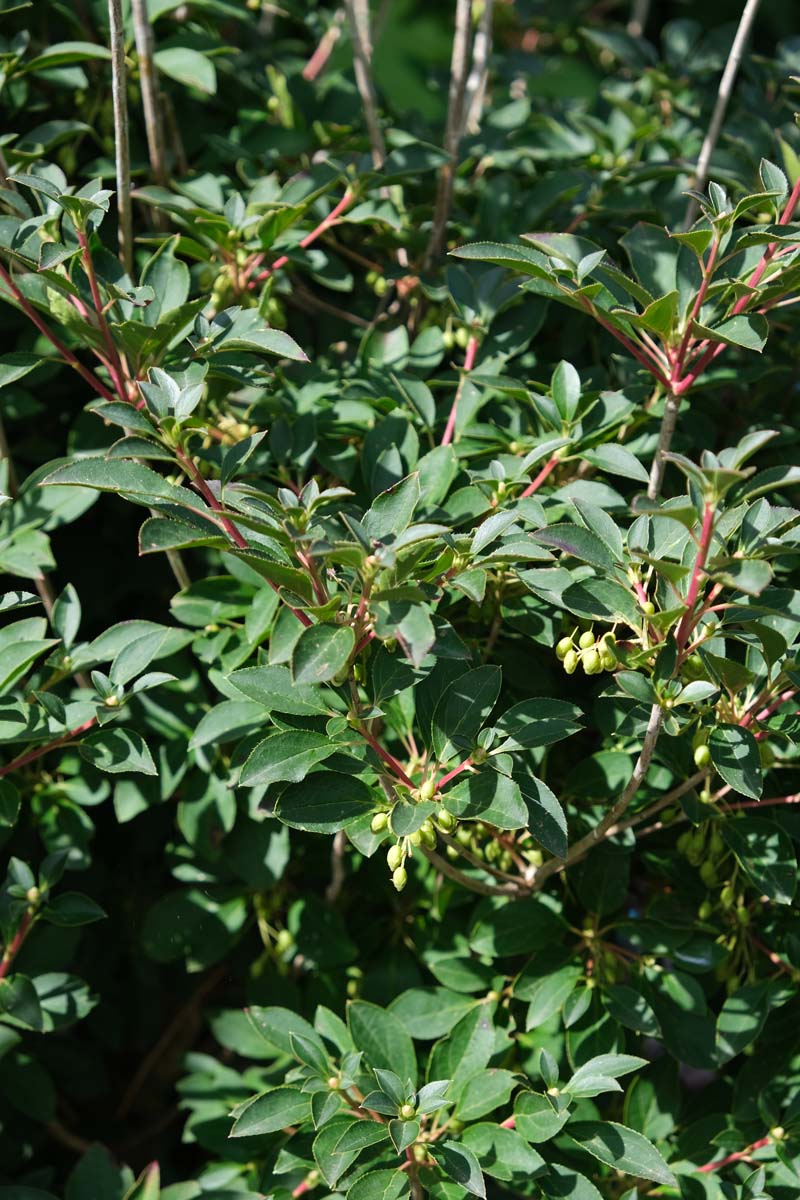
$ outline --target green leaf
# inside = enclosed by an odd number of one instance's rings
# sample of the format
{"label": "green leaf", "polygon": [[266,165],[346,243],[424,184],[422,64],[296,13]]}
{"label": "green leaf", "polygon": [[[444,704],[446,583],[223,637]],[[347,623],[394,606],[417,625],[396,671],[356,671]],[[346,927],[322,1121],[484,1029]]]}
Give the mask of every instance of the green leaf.
{"label": "green leaf", "polygon": [[397,1152],[402,1153],[406,1148],[414,1143],[419,1134],[420,1128],[420,1122],[416,1120],[405,1120],[395,1119],[388,1122],[389,1135]]}
{"label": "green leaf", "polygon": [[567,852],[567,822],[563,809],[557,798],[546,784],[535,776],[519,772],[513,775],[527,809],[527,826],[533,837],[548,851],[558,857],[564,857]]}
{"label": "green leaf", "polygon": [[672,1187],[677,1187],[677,1181],[659,1152],[650,1141],[638,1132],[613,1122],[584,1121],[571,1123],[567,1131],[571,1139],[584,1150],[612,1168],[634,1176]]}
{"label": "green leaf", "polygon": [[43,1021],[40,1000],[33,982],[25,975],[16,973],[0,980],[0,1020],[26,1029],[39,1030],[43,1029]]}
{"label": "green leaf", "polygon": [[149,749],[140,734],[134,731],[117,727],[107,727],[84,738],[79,745],[79,752],[83,758],[99,770],[110,773],[132,772],[155,776],[158,772]]}
{"label": "green leaf", "polygon": [[425,1040],[438,1038],[449,1032],[458,1021],[474,1007],[475,1002],[472,998],[441,987],[413,988],[404,992],[393,1001],[389,1009],[401,1022],[412,1037]]}
{"label": "green leaf", "polygon": [[580,456],[593,466],[602,471],[647,484],[649,478],[648,473],[636,457],[624,447],[613,443],[608,443],[589,450],[582,451]]}
{"label": "green leaf", "polygon": [[355,645],[355,634],[351,626],[333,626],[321,624],[308,627],[304,630],[294,648],[291,662],[293,681],[299,685],[332,681],[345,668]]}
{"label": "green leaf", "polygon": [[110,460],[100,457],[83,457],[57,468],[42,481],[42,486],[63,485],[75,485],[124,495],[143,503],[162,501],[195,510],[205,507],[200,498],[188,490],[170,483],[150,468],[131,460]]}
{"label": "green leaf", "polygon": [[[544,1024],[561,1008],[582,975],[582,967],[570,964],[554,968],[552,958],[546,954],[534,957],[514,984],[514,995],[528,1002],[529,1006],[526,1021],[526,1029],[533,1029]],[[556,953],[556,962],[563,957],[560,951]]]}
{"label": "green leaf", "polygon": [[242,769],[240,780],[242,786],[268,786],[277,781],[299,782],[304,779],[312,767],[335,752],[336,748],[327,735],[310,731],[293,730],[273,734],[259,743],[250,754]]}
{"label": "green leaf", "polygon": [[216,744],[238,738],[260,724],[264,723],[267,718],[267,710],[258,702],[247,700],[226,700],[217,705],[205,714],[198,723],[189,742],[189,749],[201,748],[210,744]]}
{"label": "green leaf", "polygon": [[692,325],[692,331],[695,336],[708,339],[713,342],[743,347],[760,353],[764,346],[769,332],[769,324],[761,313],[735,315],[712,328],[704,326],[695,320]]}
{"label": "green leaf", "polygon": [[466,1144],[449,1141],[431,1144],[431,1152],[445,1175],[459,1186],[465,1188],[468,1192],[485,1200],[486,1188],[480,1166],[474,1153]]}
{"label": "green leaf", "polygon": [[[342,1149],[341,1144],[343,1138],[353,1125],[370,1124],[362,1122],[350,1115],[337,1115],[327,1122],[322,1122],[323,1127],[314,1139],[312,1150],[315,1162],[321,1174],[331,1188],[335,1187],[339,1179],[358,1157],[358,1148]],[[326,1101],[331,1099],[330,1093],[326,1096],[324,1092],[313,1093],[312,1102],[322,1095]],[[341,1105],[341,1101],[336,1096],[332,1097]]]}
{"label": "green leaf", "polygon": [[534,1178],[543,1172],[545,1164],[541,1156],[533,1150],[518,1132],[490,1122],[482,1122],[466,1128],[461,1136],[462,1144],[472,1151],[480,1163],[484,1173],[505,1182]]}
{"label": "green leaf", "polygon": [[531,1091],[521,1093],[517,1098],[514,1109],[515,1127],[526,1140],[534,1144],[545,1142],[556,1136],[569,1119],[571,1114],[568,1109],[558,1110],[546,1095],[536,1092]]}
{"label": "green leaf", "polygon": [[389,1011],[367,1001],[357,1000],[350,1003],[347,1010],[347,1024],[356,1049],[363,1051],[366,1061],[373,1067],[380,1067],[394,1072],[404,1081],[411,1080],[413,1087],[417,1072],[416,1056],[411,1038],[400,1019]]}
{"label": "green leaf", "polygon": [[27,72],[58,67],[92,59],[99,59],[110,60],[111,54],[106,46],[84,41],[65,41],[52,44],[44,49],[39,55],[27,60],[22,69]]}
{"label": "green leaf", "polygon": [[350,821],[372,809],[373,801],[371,791],[361,780],[331,772],[319,772],[312,774],[301,783],[292,785],[281,794],[275,809],[276,816],[285,824],[293,828],[320,833],[335,833]]}
{"label": "green leaf", "polygon": [[90,898],[78,892],[62,892],[51,899],[44,910],[43,917],[52,924],[63,927],[69,927],[80,926],[104,919],[107,915],[102,908]]}
{"label": "green leaf", "polygon": [[551,390],[553,401],[563,422],[571,422],[578,408],[581,394],[581,383],[577,370],[569,362],[560,361],[552,375]]}
{"label": "green leaf", "polygon": [[444,805],[452,814],[462,819],[481,819],[501,830],[511,830],[525,827],[528,819],[528,812],[517,783],[506,776],[485,767],[479,774],[462,777],[456,785],[444,793]]}
{"label": "green leaf", "polygon": [[760,799],[763,788],[763,778],[758,745],[753,735],[749,730],[738,725],[719,725],[713,729],[708,742],[714,767],[726,783],[737,792],[754,799]]}
{"label": "green leaf", "polygon": [[717,1051],[720,1064],[726,1063],[742,1052],[748,1045],[752,1045],[764,1027],[770,1009],[768,991],[768,985],[762,984],[741,987],[732,995],[727,997],[717,1019]]}
{"label": "green leaf", "polygon": [[510,751],[548,745],[578,732],[581,727],[579,721],[580,710],[574,705],[562,700],[550,698],[531,698],[520,702],[509,709],[495,721],[495,727],[504,740],[499,744],[503,751]]}
{"label": "green leaf", "polygon": [[420,497],[420,488],[419,473],[414,473],[380,494],[361,520],[368,538],[383,542],[403,532],[409,526]]}
{"label": "green leaf", "polygon": [[252,1006],[245,1010],[249,1022],[262,1038],[277,1049],[288,1055],[292,1054],[292,1035],[301,1037],[315,1045],[320,1052],[324,1054],[324,1045],[319,1035],[311,1024],[298,1014],[286,1008],[269,1006]]}
{"label": "green leaf", "polygon": [[611,570],[614,565],[614,558],[608,546],[593,532],[573,524],[563,523],[550,526],[536,531],[533,535],[538,542],[561,550],[565,553],[580,560],[603,570]]}
{"label": "green leaf", "polygon": [[722,828],[723,837],[744,871],[759,892],[763,892],[776,903],[790,904],[794,897],[797,885],[797,862],[791,839],[776,823],[764,817],[745,816],[725,821]]}
{"label": "green leaf", "polygon": [[262,1135],[276,1132],[288,1126],[299,1124],[308,1119],[310,1112],[310,1097],[293,1087],[279,1087],[253,1098],[246,1106],[235,1121],[229,1136],[233,1138]]}
{"label": "green leaf", "polygon": [[485,1068],[466,1079],[458,1091],[454,1115],[461,1121],[470,1122],[487,1115],[507,1103],[513,1090],[517,1086],[518,1078],[513,1072],[499,1068]]}
{"label": "green leaf", "polygon": [[433,721],[433,745],[439,761],[446,762],[460,749],[470,749],[475,737],[496,703],[501,683],[501,670],[493,666],[483,666],[467,672],[451,683],[442,696],[435,710]]}
{"label": "green leaf", "polygon": [[259,704],[268,712],[276,711],[280,713],[301,716],[313,716],[329,711],[324,694],[311,685],[300,686],[293,682],[290,672],[285,666],[272,666],[245,668],[235,672],[228,677],[228,682],[241,693]]}
{"label": "green leaf", "polygon": [[403,1200],[410,1193],[410,1181],[406,1172],[395,1169],[384,1169],[371,1171],[359,1177],[351,1186],[346,1194],[348,1200]]}
{"label": "green leaf", "polygon": [[40,355],[21,352],[14,352],[0,355],[0,389],[16,382],[47,361],[44,357]]}
{"label": "green leaf", "polygon": [[215,95],[217,87],[216,71],[211,61],[201,53],[186,46],[173,46],[156,50],[153,57],[157,70],[186,86],[193,87],[209,95]]}

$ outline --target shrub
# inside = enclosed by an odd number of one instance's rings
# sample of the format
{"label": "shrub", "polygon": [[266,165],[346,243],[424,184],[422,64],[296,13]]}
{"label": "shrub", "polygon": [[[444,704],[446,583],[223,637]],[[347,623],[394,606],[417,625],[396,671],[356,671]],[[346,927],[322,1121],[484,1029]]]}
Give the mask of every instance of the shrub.
{"label": "shrub", "polygon": [[8,861],[0,902],[0,1200],[226,1200],[318,1194],[373,1200],[502,1196],[780,1199],[798,1194],[800,942],[796,931],[798,534],[793,303],[798,279],[800,163],[790,104],[795,43],[764,24],[765,52],[745,59],[722,139],[701,149],[721,67],[738,67],[733,30],[653,17],[652,41],[579,4],[535,19],[520,6],[386,7],[373,17],[355,0],[338,10],[205,1],[182,5],[110,4],[11,10],[3,49],[8,127],[0,202],[0,297],[13,339],[0,359],[2,479],[0,678],[0,830]]}

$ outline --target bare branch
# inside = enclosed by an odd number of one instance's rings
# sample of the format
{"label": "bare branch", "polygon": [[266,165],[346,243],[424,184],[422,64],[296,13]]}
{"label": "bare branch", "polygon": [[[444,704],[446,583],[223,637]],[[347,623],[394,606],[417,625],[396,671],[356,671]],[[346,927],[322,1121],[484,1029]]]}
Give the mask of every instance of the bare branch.
{"label": "bare branch", "polygon": [[663,709],[656,703],[651,709],[647,728],[641,749],[630,779],[616,802],[597,825],[570,847],[564,859],[554,858],[548,861],[537,871],[531,889],[537,891],[550,876],[566,869],[581,858],[598,843],[606,838],[618,824],[637,792],[647,773],[663,723]]}
{"label": "bare branch", "polygon": [[645,28],[649,14],[650,4],[650,0],[633,0],[630,17],[626,28],[626,32],[633,37],[641,37]]}
{"label": "bare branch", "polygon": [[669,450],[676,425],[680,402],[680,397],[670,390],[666,395],[665,406],[660,428],[657,447],[652,462],[647,492],[648,498],[652,500],[658,497],[661,490],[665,468],[665,461],[664,456]]}
{"label": "bare branch", "polygon": [[[745,46],[755,19],[760,0],[746,0],[742,14],[720,82],[718,93],[708,130],[700,151],[692,183],[693,188],[702,191],[707,182],[710,160],[716,145],[741,62]],[[698,206],[695,198],[690,198],[684,222],[685,228],[689,228],[696,217]]]}
{"label": "bare branch", "polygon": [[168,176],[164,145],[163,122],[153,52],[153,34],[148,12],[148,0],[131,0],[131,6],[138,61],[142,100],[151,169],[156,182],[163,186],[168,182]]}
{"label": "bare branch", "polygon": [[371,71],[372,45],[370,29],[369,0],[346,0],[345,4],[353,40],[355,78],[362,102],[371,146],[373,162],[376,168],[380,167],[386,155],[385,144],[378,116],[377,101]]}
{"label": "bare branch", "polygon": [[472,56],[472,66],[467,80],[464,107],[464,129],[473,135],[479,131],[488,77],[488,62],[492,47],[492,25],[494,0],[484,0],[484,6],[474,38]]}
{"label": "bare branch", "polygon": [[440,171],[431,233],[424,261],[426,270],[442,250],[452,202],[459,147],[465,120],[464,115],[470,41],[471,0],[456,0],[455,25],[451,61],[451,70],[444,147],[448,160]]}
{"label": "bare branch", "polygon": [[126,85],[127,79],[125,56],[124,26],[121,0],[108,0],[108,5],[112,62],[112,87],[114,122],[118,223],[119,257],[127,273],[132,272],[132,227],[129,135]]}
{"label": "bare branch", "polygon": [[338,898],[345,880],[344,856],[346,841],[344,830],[339,830],[333,840],[331,854],[331,880],[325,892],[326,903],[333,904]]}

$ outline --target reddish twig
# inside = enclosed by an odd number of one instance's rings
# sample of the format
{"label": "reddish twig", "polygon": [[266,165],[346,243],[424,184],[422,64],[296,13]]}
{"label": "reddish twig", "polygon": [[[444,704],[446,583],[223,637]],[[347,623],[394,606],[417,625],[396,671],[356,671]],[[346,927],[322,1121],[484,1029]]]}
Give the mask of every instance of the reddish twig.
{"label": "reddish twig", "polygon": [[440,790],[454,778],[472,765],[472,761],[469,757],[441,778],[436,785],[436,791]]}
{"label": "reddish twig", "polygon": [[414,788],[413,782],[406,773],[397,759],[381,746],[375,737],[363,726],[357,726],[358,731],[380,758],[385,762],[397,779],[410,788]]}
{"label": "reddish twig", "polygon": [[797,689],[791,688],[782,693],[769,704],[756,713],[750,712],[746,713],[739,722],[741,726],[746,727],[754,720],[759,723],[767,719],[779,708],[797,695]]}
{"label": "reddish twig", "polygon": [[[348,188],[344,195],[325,218],[299,242],[299,248],[306,248],[315,241],[336,222],[339,217],[355,200],[355,193],[352,188]],[[250,286],[264,281],[287,264],[290,256],[286,254],[276,259],[271,266],[264,269],[252,280]],[[246,273],[246,278],[260,262],[255,259]]]}
{"label": "reddish twig", "polygon": [[[216,514],[223,513],[223,507],[191,458],[180,450],[176,449],[176,456],[183,468],[190,477],[196,489]],[[218,520],[221,527],[239,549],[249,549],[248,544],[238,528],[229,518],[219,515]],[[306,627],[314,624],[307,614],[287,604],[287,606],[297,619]],[[280,596],[282,591],[272,580],[266,580],[270,587]]]}
{"label": "reddish twig", "polygon": [[[725,348],[725,343],[715,343],[710,346],[695,363],[690,372],[674,384],[674,391],[680,395],[687,391],[708,366]],[[764,254],[748,280],[748,289],[754,289],[761,280],[779,245],[776,241],[768,245]],[[800,178],[794,186],[778,223],[783,226],[789,223],[800,200]],[[730,316],[739,315],[746,309],[752,298],[749,290],[734,304]]]}
{"label": "reddish twig", "polygon": [[520,494],[520,498],[525,498],[535,493],[548,477],[561,460],[557,454],[553,454],[544,465],[536,476]]}
{"label": "reddish twig", "polygon": [[88,368],[84,366],[47,325],[33,306],[29,303],[4,266],[0,262],[0,277],[9,289],[23,312],[42,334],[53,346],[66,363],[78,372],[85,381],[104,399],[114,401],[115,395],[101,383]]}
{"label": "reddish twig", "polygon": [[476,336],[472,335],[467,344],[464,363],[454,399],[451,408],[441,442],[442,447],[452,443],[455,431],[458,405],[461,397],[466,376],[473,368],[479,344]]}
{"label": "reddish twig", "polygon": [[333,21],[323,35],[318,45],[302,70],[302,76],[307,81],[313,81],[318,77],[324,68],[335,46],[341,35],[341,28],[345,14],[341,8],[334,15]]}
{"label": "reddish twig", "polygon": [[30,930],[33,923],[33,914],[30,910],[26,910],[15,935],[8,944],[0,961],[0,979],[5,978],[9,971]]}
{"label": "reddish twig", "polygon": [[733,1153],[718,1161],[709,1163],[697,1168],[697,1173],[709,1173],[714,1172],[732,1163],[740,1161],[749,1157],[753,1152],[770,1144],[771,1140],[769,1136],[765,1136],[744,1149]]}
{"label": "reddish twig", "polygon": [[702,522],[697,554],[685,600],[685,611],[679,623],[675,637],[678,648],[682,650],[695,623],[694,612],[711,541],[715,511],[713,504],[706,502],[704,506]]}
{"label": "reddish twig", "polygon": [[719,237],[715,234],[710,248],[708,260],[703,266],[703,278],[692,308],[683,337],[676,354],[670,378],[671,385],[678,381],[681,376],[687,352],[692,341],[692,328],[701,311],[713,273],[719,248]]}
{"label": "reddish twig", "polygon": [[118,350],[112,338],[106,317],[92,256],[86,235],[80,231],[76,232],[81,251],[82,261],[89,285],[93,304],[97,318],[99,330],[106,348],[108,369],[120,400],[124,403],[130,402],[125,384],[123,369]]}
{"label": "reddish twig", "polygon": [[92,717],[79,726],[69,731],[53,741],[23,754],[0,768],[0,777],[6,776],[13,771],[22,768],[53,750],[59,748],[93,727],[97,722],[97,717]]}

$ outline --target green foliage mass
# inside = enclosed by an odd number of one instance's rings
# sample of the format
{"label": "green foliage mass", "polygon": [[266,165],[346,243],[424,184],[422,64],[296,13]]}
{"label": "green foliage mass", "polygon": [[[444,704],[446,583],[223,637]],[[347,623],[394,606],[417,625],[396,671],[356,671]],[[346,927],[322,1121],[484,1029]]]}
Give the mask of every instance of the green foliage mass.
{"label": "green foliage mass", "polygon": [[[778,5],[759,15],[705,180],[694,175],[739,15],[733,5],[654,6],[640,35],[622,4],[417,3],[358,4],[150,0],[123,7],[124,80],[105,2],[33,4],[2,4],[0,491],[0,1200],[180,1200],[497,1198],[787,1200],[800,1194],[800,938],[796,921],[800,600],[797,432],[800,137],[794,119],[800,46]],[[112,73],[130,124],[130,176],[113,110]],[[132,190],[132,242],[123,216]]]}

